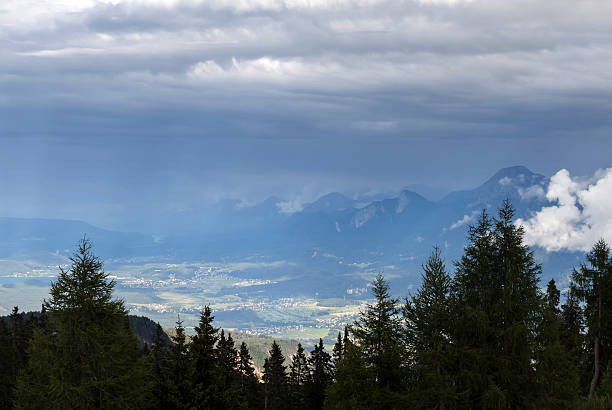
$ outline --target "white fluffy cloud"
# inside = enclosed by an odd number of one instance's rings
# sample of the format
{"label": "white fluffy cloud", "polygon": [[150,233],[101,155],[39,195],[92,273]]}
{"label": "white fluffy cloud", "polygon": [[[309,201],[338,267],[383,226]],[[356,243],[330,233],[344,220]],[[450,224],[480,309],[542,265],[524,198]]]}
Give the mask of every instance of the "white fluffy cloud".
{"label": "white fluffy cloud", "polygon": [[551,179],[546,196],[548,200],[557,204],[543,208],[527,220],[517,220],[517,224],[524,225],[527,244],[540,246],[549,251],[569,250],[574,251],[585,251],[591,248],[596,241],[602,238],[608,241],[612,241],[612,167],[598,172],[590,181],[583,181],[570,175],[568,171],[564,169],[556,173]]}
{"label": "white fluffy cloud", "polygon": [[546,198],[546,193],[543,187],[539,185],[533,185],[526,188],[519,187],[518,192],[522,199],[528,200],[533,199],[542,199]]}
{"label": "white fluffy cloud", "polygon": [[479,211],[473,211],[470,215],[466,214],[460,219],[454,223],[448,228],[452,230],[456,229],[473,221],[474,217],[478,214]]}

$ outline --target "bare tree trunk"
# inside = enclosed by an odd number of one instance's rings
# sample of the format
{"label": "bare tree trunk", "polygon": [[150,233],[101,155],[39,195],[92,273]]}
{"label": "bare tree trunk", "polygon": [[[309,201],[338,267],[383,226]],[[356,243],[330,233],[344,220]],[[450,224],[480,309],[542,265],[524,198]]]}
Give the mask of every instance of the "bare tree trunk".
{"label": "bare tree trunk", "polygon": [[594,392],[597,385],[600,373],[600,342],[601,324],[602,304],[601,293],[598,299],[598,334],[595,339],[594,344],[594,372],[589,391],[589,399],[591,398]]}

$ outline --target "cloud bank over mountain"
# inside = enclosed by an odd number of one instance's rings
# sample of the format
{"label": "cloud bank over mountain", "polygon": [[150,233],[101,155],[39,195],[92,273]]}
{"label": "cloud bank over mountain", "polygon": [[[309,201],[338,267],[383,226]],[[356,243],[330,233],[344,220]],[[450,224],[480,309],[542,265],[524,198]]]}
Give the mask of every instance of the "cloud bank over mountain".
{"label": "cloud bank over mountain", "polygon": [[544,207],[530,218],[525,220],[518,219],[517,223],[525,227],[527,244],[536,245],[544,248],[548,251],[588,251],[596,241],[602,238],[612,243],[612,167],[597,172],[592,179],[584,181],[579,178],[573,178],[567,170],[563,169],[558,172],[551,178],[546,195],[547,199],[556,205]]}

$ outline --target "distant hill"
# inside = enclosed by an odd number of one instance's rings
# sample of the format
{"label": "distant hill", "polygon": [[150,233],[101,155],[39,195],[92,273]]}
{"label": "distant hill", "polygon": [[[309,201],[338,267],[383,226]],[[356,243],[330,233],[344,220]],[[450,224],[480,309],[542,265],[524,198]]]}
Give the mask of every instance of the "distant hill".
{"label": "distant hill", "polygon": [[[230,332],[235,343],[235,347],[239,349],[240,345],[243,341],[246,343],[253,360],[255,366],[260,375],[263,371],[264,359],[269,356],[269,351],[274,340],[275,340],[280,347],[286,360],[285,364],[288,366],[292,356],[297,350],[298,341],[292,340],[279,339],[268,336],[255,336],[237,332]],[[171,337],[171,336],[175,335],[175,328],[168,328],[163,330]],[[304,346],[308,353],[312,347],[310,346]]]}
{"label": "distant hill", "polygon": [[[139,316],[129,315],[129,320],[130,326],[136,336],[137,336],[140,348],[144,347],[145,342],[150,348],[154,344],[157,325],[157,323],[147,317],[143,316]],[[170,338],[164,331],[163,336],[166,342],[170,343]]]}
{"label": "distant hill", "polygon": [[70,255],[77,241],[85,235],[96,244],[96,250],[101,257],[105,258],[147,253],[151,253],[157,250],[154,238],[150,235],[135,233],[118,232],[102,229],[81,221],[45,219],[11,218],[0,217],[0,258],[30,257],[34,255],[44,259],[46,254],[65,255]]}
{"label": "distant hill", "polygon": [[[132,329],[138,340],[139,347],[143,348],[145,343],[150,347],[154,344],[157,323],[147,317],[139,316],[129,315],[129,320],[130,328]],[[36,311],[37,312],[28,312],[24,313],[26,321],[33,316],[38,317],[40,316],[40,312]],[[3,320],[10,327],[9,316],[0,316],[0,320]],[[165,332],[163,336],[168,343],[171,340]]]}

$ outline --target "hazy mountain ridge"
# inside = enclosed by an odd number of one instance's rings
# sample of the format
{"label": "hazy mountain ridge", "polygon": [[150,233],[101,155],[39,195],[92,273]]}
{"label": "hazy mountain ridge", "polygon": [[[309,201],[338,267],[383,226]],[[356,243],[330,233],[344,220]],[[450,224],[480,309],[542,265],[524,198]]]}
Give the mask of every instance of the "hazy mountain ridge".
{"label": "hazy mountain ridge", "polygon": [[303,206],[303,210],[289,214],[280,211],[281,198],[272,197],[254,206],[242,206],[238,201],[226,201],[212,212],[215,226],[200,221],[206,218],[194,211],[188,217],[194,221],[183,220],[176,223],[185,230],[173,229],[155,236],[142,234],[109,231],[78,221],[0,218],[0,257],[67,250],[84,234],[90,236],[104,257],[161,256],[185,260],[206,257],[242,257],[255,253],[285,258],[308,260],[314,248],[334,254],[364,257],[372,252],[384,253],[388,257],[408,251],[417,256],[426,254],[434,244],[443,245],[451,259],[462,250],[465,230],[480,210],[487,208],[492,213],[508,197],[516,208],[518,217],[525,217],[549,203],[544,196],[549,179],[522,166],[501,169],[481,185],[471,190],[452,192],[436,202],[428,200],[416,192],[404,190],[394,197],[373,201],[364,206],[361,201],[333,192]]}

